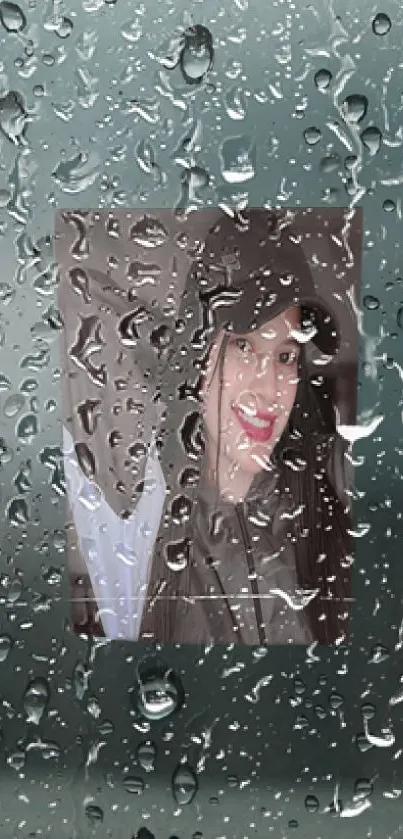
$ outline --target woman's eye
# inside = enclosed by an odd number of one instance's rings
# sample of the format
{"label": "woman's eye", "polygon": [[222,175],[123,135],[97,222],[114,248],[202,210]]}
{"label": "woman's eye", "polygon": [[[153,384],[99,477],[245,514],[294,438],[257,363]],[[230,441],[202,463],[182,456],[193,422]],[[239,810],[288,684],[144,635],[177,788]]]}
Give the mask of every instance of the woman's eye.
{"label": "woman's eye", "polygon": [[248,354],[251,350],[251,345],[247,339],[239,338],[238,337],[235,341],[236,346],[240,349],[243,354]]}
{"label": "woman's eye", "polygon": [[283,351],[279,356],[280,363],[289,366],[291,366],[297,363],[299,357],[297,351]]}

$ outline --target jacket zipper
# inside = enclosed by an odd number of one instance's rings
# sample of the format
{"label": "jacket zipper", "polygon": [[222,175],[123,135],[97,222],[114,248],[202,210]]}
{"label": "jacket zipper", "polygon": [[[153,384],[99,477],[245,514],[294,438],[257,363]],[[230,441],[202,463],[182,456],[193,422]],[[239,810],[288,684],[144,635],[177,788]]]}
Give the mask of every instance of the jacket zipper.
{"label": "jacket zipper", "polygon": [[250,582],[252,590],[254,607],[260,645],[264,645],[267,643],[265,630],[263,620],[260,596],[257,580],[257,576],[254,561],[252,548],[250,543],[241,502],[235,508],[241,531],[242,538],[247,561]]}

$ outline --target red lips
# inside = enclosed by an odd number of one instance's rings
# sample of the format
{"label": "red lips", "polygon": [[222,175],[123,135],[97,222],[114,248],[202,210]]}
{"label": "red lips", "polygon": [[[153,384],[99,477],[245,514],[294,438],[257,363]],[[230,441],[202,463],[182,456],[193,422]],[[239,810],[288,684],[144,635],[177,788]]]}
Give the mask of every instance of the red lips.
{"label": "red lips", "polygon": [[256,412],[255,416],[263,421],[267,422],[267,426],[260,428],[256,426],[251,422],[249,422],[246,416],[237,406],[233,406],[234,412],[240,424],[247,435],[256,442],[267,442],[272,435],[276,419],[276,416],[270,413],[264,412]]}

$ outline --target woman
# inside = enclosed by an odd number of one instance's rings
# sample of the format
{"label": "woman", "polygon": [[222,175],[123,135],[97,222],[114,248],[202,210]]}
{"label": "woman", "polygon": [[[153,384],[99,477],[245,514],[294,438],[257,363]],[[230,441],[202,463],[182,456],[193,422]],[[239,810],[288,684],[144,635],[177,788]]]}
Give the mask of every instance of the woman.
{"label": "woman", "polygon": [[[335,643],[348,637],[348,601],[351,596],[351,520],[348,506],[346,464],[341,440],[336,433],[330,395],[320,375],[313,384],[308,377],[306,351],[310,339],[330,358],[336,353],[341,340],[334,316],[319,302],[307,261],[287,219],[271,211],[249,209],[231,219],[222,213],[209,235],[189,274],[174,330],[162,322],[153,325],[150,337],[158,358],[150,374],[156,386],[156,400],[163,408],[162,422],[150,446],[145,479],[138,487],[139,502],[124,520],[112,519],[102,506],[103,525],[92,545],[92,559],[81,536],[89,521],[79,523],[74,491],[69,491],[77,532],[99,605],[106,590],[110,605],[99,611],[106,635],[163,642],[272,644],[277,643]],[[108,577],[111,552],[120,544],[120,598],[116,602]],[[121,607],[129,613],[125,630],[117,632],[110,617]],[[105,540],[109,540],[109,559],[98,573]]]}

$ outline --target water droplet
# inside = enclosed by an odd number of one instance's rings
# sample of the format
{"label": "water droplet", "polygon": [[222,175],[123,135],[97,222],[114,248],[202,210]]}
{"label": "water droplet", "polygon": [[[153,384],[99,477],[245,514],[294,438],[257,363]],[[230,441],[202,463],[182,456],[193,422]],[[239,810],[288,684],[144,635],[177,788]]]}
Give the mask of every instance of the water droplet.
{"label": "water droplet", "polygon": [[0,635],[0,662],[4,662],[7,658],[11,649],[12,645],[12,640],[10,636],[6,635]]}
{"label": "water droplet", "polygon": [[7,516],[10,522],[13,526],[25,528],[29,520],[29,511],[27,503],[24,498],[15,498],[10,501],[7,510]]}
{"label": "water droplet", "polygon": [[59,24],[54,30],[55,33],[59,38],[64,40],[70,36],[73,30],[73,23],[71,19],[65,16],[63,16]]}
{"label": "water droplet", "polygon": [[172,714],[180,708],[183,702],[184,697],[182,685],[179,679],[175,673],[167,668],[155,667],[151,666],[149,670],[145,665],[139,675],[139,689],[137,705],[141,714],[149,720],[155,721],[163,719]]}
{"label": "water droplet", "polygon": [[305,141],[307,145],[312,146],[316,145],[322,137],[322,133],[319,129],[314,126],[312,126],[304,130],[303,134]]}
{"label": "water droplet", "polygon": [[400,329],[403,329],[403,306],[400,306],[397,313],[397,324]]}
{"label": "water droplet", "polygon": [[330,694],[328,702],[329,702],[329,706],[333,709],[331,710],[336,710],[342,706],[344,702],[344,697],[340,694],[334,691]]}
{"label": "water droplet", "polygon": [[356,737],[356,743],[357,747],[361,753],[364,753],[372,748],[373,748],[373,746],[368,740],[365,733],[361,731]]}
{"label": "water droplet", "polygon": [[144,790],[144,782],[142,778],[133,776],[128,776],[123,780],[123,785],[125,789],[128,793],[133,794],[141,795]]}
{"label": "water droplet", "polygon": [[214,51],[212,34],[206,26],[196,25],[187,29],[183,36],[184,40],[184,45],[180,55],[179,63],[184,80],[189,84],[196,84],[201,83],[206,74],[210,71],[214,60]]}
{"label": "water droplet", "polygon": [[368,100],[366,96],[362,94],[352,94],[347,96],[342,105],[342,111],[347,122],[354,124],[356,124],[364,118],[367,112],[368,106]]}
{"label": "water droplet", "polygon": [[23,589],[21,580],[17,577],[12,580],[7,591],[7,602],[11,603],[15,603],[20,599]]}
{"label": "water droplet", "polygon": [[363,778],[359,779],[355,782],[355,795],[361,798],[366,798],[371,796],[373,791],[373,784],[369,779]]}
{"label": "water droplet", "polygon": [[16,771],[19,772],[24,767],[26,760],[26,754],[23,750],[19,750],[10,754],[7,758],[7,764]]}
{"label": "water droplet", "polygon": [[78,700],[82,700],[88,687],[89,672],[85,665],[80,661],[76,665],[74,671],[74,683],[76,696]]}
{"label": "water droplet", "polygon": [[295,819],[291,819],[288,823],[288,827],[291,829],[295,829],[299,827],[299,824],[297,820]]}
{"label": "water droplet", "polygon": [[366,309],[371,310],[376,310],[380,307],[380,303],[379,299],[372,295],[366,295],[363,300],[363,304]]}
{"label": "water droplet", "polygon": [[114,727],[113,723],[109,720],[106,720],[101,723],[99,727],[99,731],[102,736],[109,736],[113,734],[114,732]]}
{"label": "water droplet", "polygon": [[132,226],[130,233],[130,238],[134,243],[146,248],[155,248],[164,244],[168,238],[168,232],[160,221],[149,216],[145,215],[142,219]]}
{"label": "water droplet", "polygon": [[337,153],[333,153],[321,159],[320,168],[323,174],[327,174],[336,171],[340,167],[341,163],[340,157]]}
{"label": "water droplet", "polygon": [[136,757],[139,764],[147,773],[154,770],[156,755],[156,748],[155,744],[151,741],[145,741],[138,746],[136,754]]}
{"label": "water droplet", "polygon": [[3,411],[4,415],[9,418],[13,418],[24,406],[25,402],[25,397],[21,394],[14,394],[8,398],[4,404]]}
{"label": "water droplet", "polygon": [[182,806],[190,804],[197,792],[198,786],[197,778],[191,767],[187,764],[180,764],[174,772],[172,780],[172,790],[173,796],[178,805]]}
{"label": "water droplet", "polygon": [[86,805],[85,810],[85,814],[92,826],[94,826],[98,823],[102,823],[104,818],[104,813],[101,807],[91,803]]}
{"label": "water droplet", "polygon": [[370,656],[369,663],[378,664],[383,662],[388,659],[390,654],[387,648],[383,644],[379,643],[372,647]]}
{"label": "water droplet", "polygon": [[29,683],[23,697],[24,709],[27,717],[27,721],[38,725],[47,706],[49,699],[50,693],[48,684],[46,680],[42,678],[36,678]]}
{"label": "water droplet", "polygon": [[383,36],[389,32],[391,28],[391,21],[387,14],[380,12],[374,17],[372,24],[372,29],[374,33],[379,36]]}
{"label": "water droplet", "polygon": [[32,413],[23,416],[17,425],[16,432],[16,436],[18,437],[19,441],[29,446],[33,441],[38,432],[38,417]]}
{"label": "water droplet", "polygon": [[9,33],[22,31],[26,26],[26,18],[21,8],[17,4],[4,0],[4,2],[0,2],[0,21],[3,26]]}
{"label": "water droplet", "polygon": [[369,721],[370,720],[375,716],[376,712],[376,710],[375,706],[371,703],[367,702],[368,703],[364,703],[361,707],[361,711],[363,718]]}
{"label": "water droplet", "polygon": [[254,141],[249,137],[245,135],[240,135],[228,138],[222,143],[220,150],[220,159],[222,176],[227,183],[232,184],[240,184],[250,180],[255,176],[256,160],[256,149]]}
{"label": "water droplet", "polygon": [[81,469],[86,477],[90,479],[95,475],[96,469],[96,465],[95,458],[93,454],[90,450],[86,443],[77,443],[75,447],[76,456]]}
{"label": "water droplet", "polygon": [[10,91],[2,98],[0,98],[0,128],[6,138],[16,145],[20,145],[23,141],[27,123],[27,115],[25,109],[24,101],[22,95],[16,91]]}
{"label": "water droplet", "polygon": [[330,71],[324,68],[317,71],[314,76],[314,82],[316,86],[319,90],[327,90],[332,80],[332,75]]}
{"label": "water droplet", "polygon": [[316,813],[319,808],[319,801],[317,797],[313,795],[308,795],[305,799],[305,804],[306,810],[310,813]]}
{"label": "water droplet", "polygon": [[101,714],[101,709],[99,701],[96,697],[91,697],[88,701],[87,708],[88,712],[94,719],[98,719]]}
{"label": "water droplet", "polygon": [[391,199],[386,199],[383,203],[382,207],[385,212],[393,212],[396,210],[396,206],[395,202]]}
{"label": "water droplet", "polygon": [[382,134],[380,130],[375,126],[367,126],[360,135],[361,140],[363,144],[367,149],[370,152],[371,156],[375,156],[379,151],[382,139]]}
{"label": "water droplet", "polygon": [[239,780],[237,776],[235,775],[229,775],[227,779],[228,786],[232,788],[238,788],[239,786]]}
{"label": "water droplet", "polygon": [[72,157],[61,161],[53,171],[52,176],[59,187],[64,193],[73,194],[81,193],[94,184],[98,176],[100,168],[100,157],[94,150],[89,153],[80,152]]}
{"label": "water droplet", "polygon": [[0,191],[0,208],[6,208],[8,204],[11,199],[11,193],[9,189],[5,188],[1,188]]}

